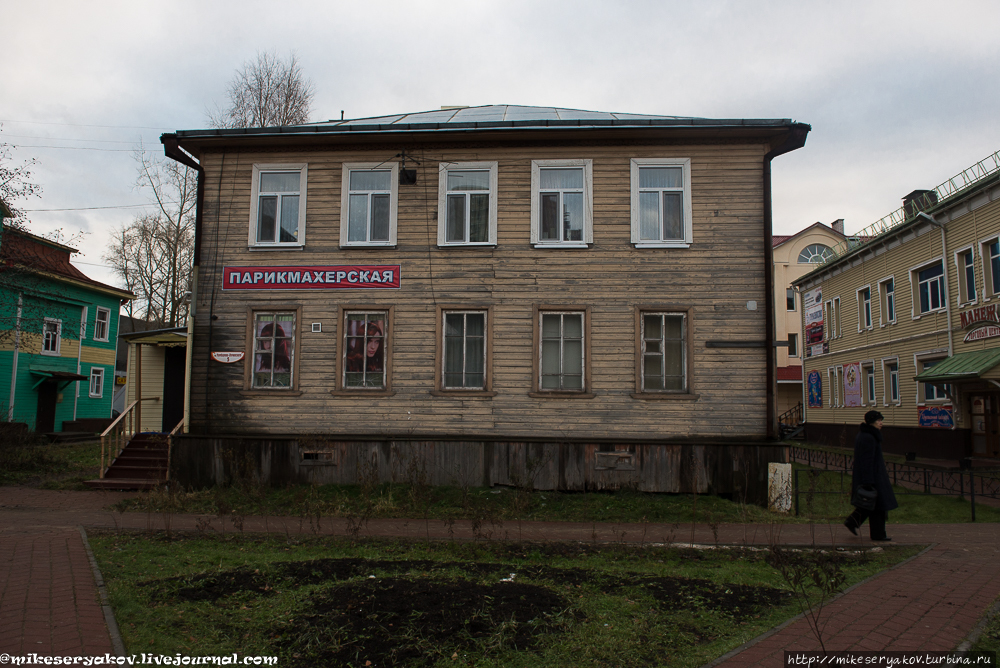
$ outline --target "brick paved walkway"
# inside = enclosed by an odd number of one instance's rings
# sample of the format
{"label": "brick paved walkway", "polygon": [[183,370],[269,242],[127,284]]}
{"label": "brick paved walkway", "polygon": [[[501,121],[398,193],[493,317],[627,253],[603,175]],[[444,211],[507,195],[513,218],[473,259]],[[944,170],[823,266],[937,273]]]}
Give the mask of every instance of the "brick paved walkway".
{"label": "brick paved walkway", "polygon": [[[162,529],[167,521],[173,530],[193,530],[199,518],[221,531],[219,518],[132,513],[123,515],[102,509],[130,494],[111,492],[60,492],[0,486],[0,651],[16,654],[105,654],[112,646],[91,567],[77,526],[99,528]],[[933,545],[917,557],[850,590],[827,607],[823,617],[828,620],[824,636],[828,650],[953,650],[964,640],[1000,593],[1000,526],[993,524],[933,525],[890,525],[895,543]],[[493,539],[645,542],[685,542],[692,539],[691,526],[523,522],[479,528],[491,532]],[[843,527],[824,525],[725,525],[717,527],[719,544],[770,544],[848,547],[871,544],[864,538],[852,537]],[[818,650],[819,645],[801,618],[752,642],[716,663],[722,666],[780,666],[785,649]],[[470,539],[476,536],[470,522],[457,522],[452,526],[419,520],[371,520],[362,530],[362,535]],[[311,532],[310,523],[296,518],[245,518],[244,531]],[[318,533],[346,535],[345,521],[325,518]],[[712,544],[717,540],[708,526],[695,526],[694,542]]]}

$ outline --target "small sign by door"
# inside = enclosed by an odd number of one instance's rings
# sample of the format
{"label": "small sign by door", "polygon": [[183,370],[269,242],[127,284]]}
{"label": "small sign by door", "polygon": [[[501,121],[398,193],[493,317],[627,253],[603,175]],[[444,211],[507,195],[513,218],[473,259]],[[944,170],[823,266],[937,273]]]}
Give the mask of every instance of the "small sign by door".
{"label": "small sign by door", "polygon": [[232,363],[237,362],[243,359],[245,354],[244,352],[212,352],[211,355],[214,360],[223,363]]}

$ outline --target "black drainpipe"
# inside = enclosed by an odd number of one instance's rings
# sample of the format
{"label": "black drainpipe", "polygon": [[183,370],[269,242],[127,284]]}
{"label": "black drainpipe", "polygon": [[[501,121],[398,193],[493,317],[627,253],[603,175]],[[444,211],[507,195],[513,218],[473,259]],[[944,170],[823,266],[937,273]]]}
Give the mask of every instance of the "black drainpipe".
{"label": "black drainpipe", "polygon": [[772,232],[773,223],[772,212],[771,163],[774,158],[802,147],[811,128],[808,124],[792,123],[784,141],[765,155],[763,161],[764,217],[765,284],[766,354],[766,413],[767,417],[766,436],[769,441],[776,439],[777,427],[776,402],[775,311]]}

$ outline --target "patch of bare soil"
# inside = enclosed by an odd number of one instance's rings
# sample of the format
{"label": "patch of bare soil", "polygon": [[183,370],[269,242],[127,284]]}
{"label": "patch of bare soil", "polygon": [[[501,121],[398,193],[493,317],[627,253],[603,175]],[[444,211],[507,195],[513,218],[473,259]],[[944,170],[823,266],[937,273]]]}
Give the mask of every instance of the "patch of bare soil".
{"label": "patch of bare soil", "polygon": [[265,572],[244,568],[222,572],[148,581],[141,585],[149,587],[154,604],[187,601],[215,601],[236,595],[266,596],[304,586],[328,585],[309,596],[302,609],[286,622],[277,623],[271,632],[277,649],[292,657],[291,665],[403,665],[422,666],[467,651],[476,655],[509,649],[531,650],[543,636],[559,633],[565,625],[584,618],[563,595],[587,585],[608,593],[646,591],[663,611],[717,611],[740,621],[787,601],[787,592],[768,587],[716,583],[708,580],[637,574],[633,576],[613,575],[587,569],[481,562],[445,562],[426,560],[377,560],[345,558],[273,563]]}

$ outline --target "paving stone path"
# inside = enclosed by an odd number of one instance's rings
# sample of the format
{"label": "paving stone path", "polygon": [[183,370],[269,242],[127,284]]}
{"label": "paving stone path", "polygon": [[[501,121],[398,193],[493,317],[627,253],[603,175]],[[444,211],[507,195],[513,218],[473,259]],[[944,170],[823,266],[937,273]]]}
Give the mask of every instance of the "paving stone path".
{"label": "paving stone path", "polygon": [[[168,521],[172,530],[194,530],[199,520],[221,532],[218,517],[109,512],[103,509],[134,494],[115,492],[60,492],[17,487],[0,487],[0,652],[16,655],[114,655],[113,634],[105,618],[95,577],[79,527],[161,530]],[[993,524],[931,525],[889,525],[895,543],[929,545],[920,555],[849,590],[826,608],[825,644],[828,650],[953,650],[964,641],[1000,594],[1000,526]],[[495,539],[540,541],[687,542],[692,539],[691,526],[523,522],[478,528],[479,532],[489,531]],[[849,547],[870,544],[865,537],[855,538],[838,525],[724,525],[716,527],[718,536],[707,526],[697,525],[693,541],[705,544],[807,545]],[[803,619],[798,619],[753,641],[717,661],[718,666],[780,666],[785,650],[819,650],[819,645]],[[469,522],[458,522],[450,527],[439,521],[405,520],[371,520],[361,531],[361,535],[471,539],[477,536]],[[347,522],[326,518],[318,528],[298,518],[245,518],[243,530],[347,535]]]}

